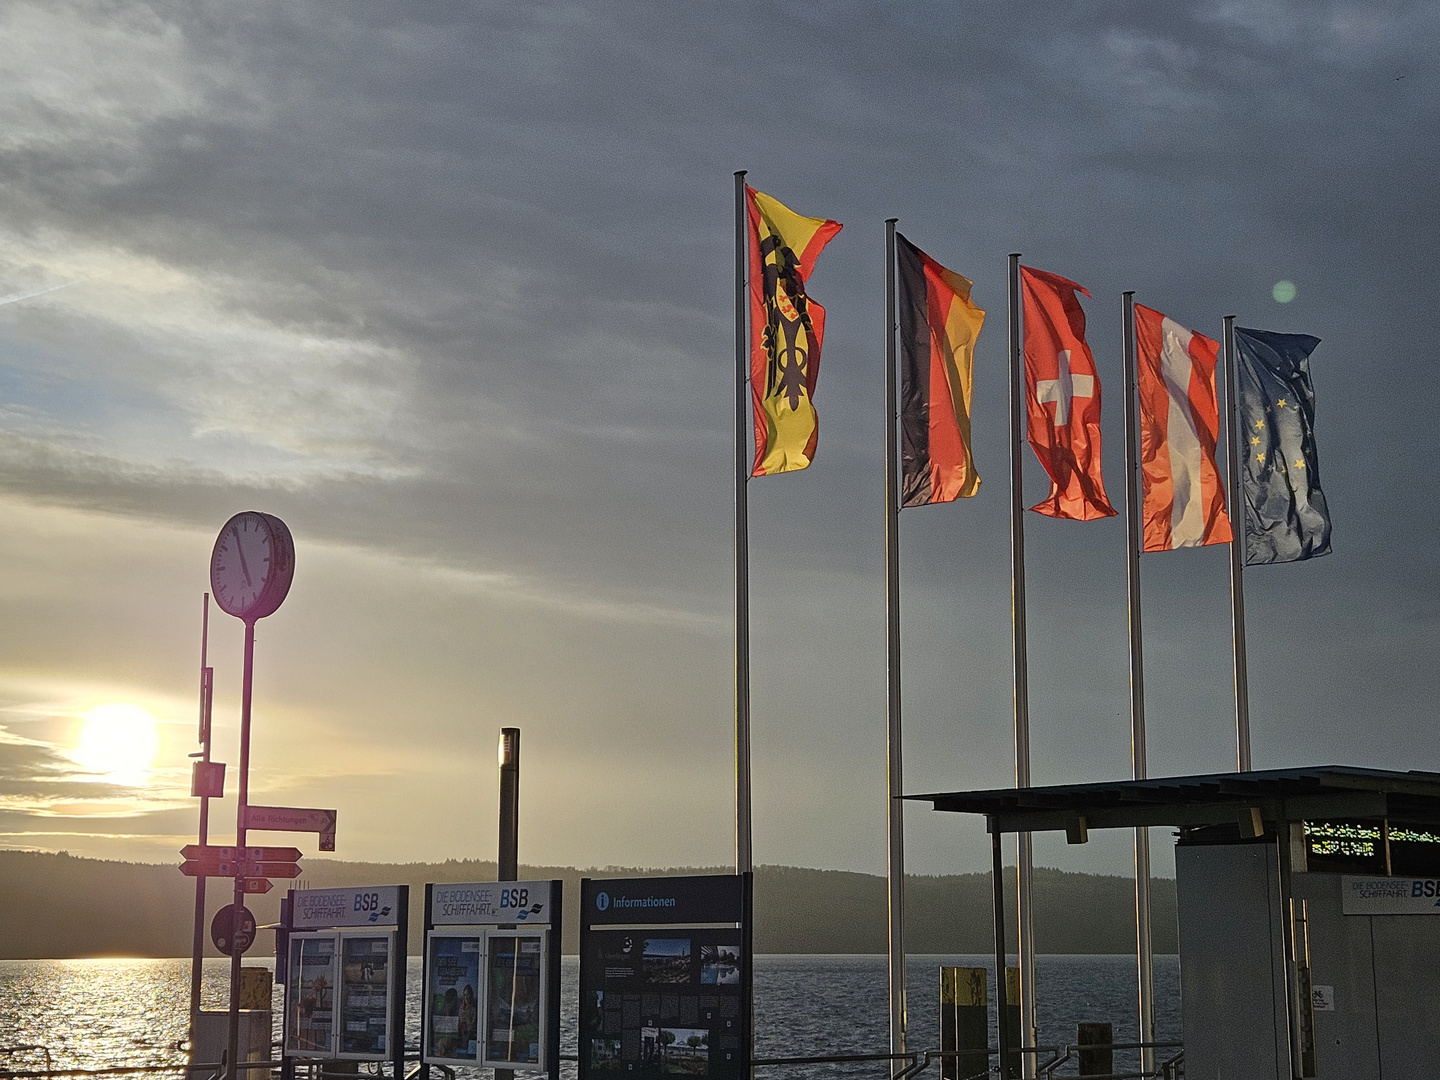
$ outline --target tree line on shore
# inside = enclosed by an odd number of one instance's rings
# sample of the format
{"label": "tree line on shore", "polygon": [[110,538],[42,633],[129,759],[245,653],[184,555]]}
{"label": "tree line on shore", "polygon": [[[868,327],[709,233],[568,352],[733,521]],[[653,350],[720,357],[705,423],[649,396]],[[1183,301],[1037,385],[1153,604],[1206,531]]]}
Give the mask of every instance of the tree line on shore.
{"label": "tree line on shore", "polygon": [[[49,853],[0,850],[0,959],[68,958],[102,956],[171,957],[191,954],[195,884],[173,865],[129,863]],[[886,887],[883,877],[861,873],[764,865],[755,872],[755,945],[757,953],[884,953],[886,945]],[[1035,922],[1039,953],[1131,953],[1134,949],[1133,881],[1127,877],[1036,869]],[[908,877],[906,897],[906,946],[914,954],[983,954],[993,952],[991,892],[987,873]],[[309,858],[300,882],[278,882],[270,894],[247,901],[261,926],[278,920],[278,902],[288,884],[317,888],[371,883],[411,885],[410,951],[419,953],[424,883],[495,880],[496,863],[483,860],[449,860],[438,863],[369,863]],[[658,869],[521,866],[522,879],[561,878],[565,883],[564,950],[578,952],[578,901],[580,877],[619,877],[728,872],[723,866]],[[1172,879],[1156,879],[1151,890],[1155,951],[1176,952],[1175,891]],[[206,955],[219,955],[208,942],[208,919],[231,898],[226,882],[216,880],[207,889]],[[1013,873],[1007,875],[1007,920],[1014,943]],[[272,937],[263,933],[255,951],[270,949]]]}

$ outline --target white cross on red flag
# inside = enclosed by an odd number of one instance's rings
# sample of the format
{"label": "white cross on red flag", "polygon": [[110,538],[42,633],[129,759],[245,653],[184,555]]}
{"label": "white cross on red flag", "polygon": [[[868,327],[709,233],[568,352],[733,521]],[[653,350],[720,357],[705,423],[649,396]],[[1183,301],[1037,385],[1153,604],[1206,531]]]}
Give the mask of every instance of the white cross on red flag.
{"label": "white cross on red flag", "polygon": [[1028,414],[1028,441],[1052,482],[1049,496],[1031,509],[1048,516],[1078,520],[1092,520],[1117,514],[1106,497],[1101,471],[1101,389],[1093,357],[1085,338],[1085,316],[1076,293],[1090,294],[1081,286],[1056,274],[1021,266],[1024,325],[1024,345]]}

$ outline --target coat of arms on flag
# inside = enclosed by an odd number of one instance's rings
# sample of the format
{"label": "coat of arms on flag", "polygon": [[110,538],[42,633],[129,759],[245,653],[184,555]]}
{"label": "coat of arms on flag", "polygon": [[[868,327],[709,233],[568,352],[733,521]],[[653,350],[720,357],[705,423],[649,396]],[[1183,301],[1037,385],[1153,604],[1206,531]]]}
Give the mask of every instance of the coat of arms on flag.
{"label": "coat of arms on flag", "polygon": [[805,469],[813,459],[818,439],[818,415],[812,402],[817,382],[825,314],[823,307],[809,298],[804,285],[821,250],[842,228],[836,221],[799,216],[775,199],[746,186],[750,239],[751,371],[755,448],[752,476]]}

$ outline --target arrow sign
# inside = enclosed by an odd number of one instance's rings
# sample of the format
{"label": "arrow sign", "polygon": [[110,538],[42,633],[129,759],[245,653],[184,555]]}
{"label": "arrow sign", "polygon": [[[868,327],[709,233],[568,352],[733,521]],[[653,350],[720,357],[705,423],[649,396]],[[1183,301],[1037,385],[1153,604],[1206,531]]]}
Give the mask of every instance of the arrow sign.
{"label": "arrow sign", "polygon": [[303,853],[296,847],[261,847],[251,846],[240,849],[233,846],[218,846],[191,844],[181,849],[182,856],[187,860],[232,861],[238,858],[252,861],[292,863],[300,859]]}
{"label": "arrow sign", "polygon": [[266,878],[252,878],[245,878],[244,885],[244,892],[247,894],[264,894],[269,892],[273,887],[272,882]]}
{"label": "arrow sign", "polygon": [[297,832],[314,832],[320,834],[319,849],[323,851],[333,851],[337,811],[329,809],[254,806],[246,806],[246,830]]}
{"label": "arrow sign", "polygon": [[245,864],[245,872],[247,876],[260,877],[270,877],[292,879],[298,877],[301,872],[300,868],[295,862],[261,862],[249,862]]}
{"label": "arrow sign", "polygon": [[235,877],[239,868],[239,863],[233,860],[213,860],[209,859],[201,860],[188,860],[179,867],[183,875],[190,877],[216,877],[231,878]]}

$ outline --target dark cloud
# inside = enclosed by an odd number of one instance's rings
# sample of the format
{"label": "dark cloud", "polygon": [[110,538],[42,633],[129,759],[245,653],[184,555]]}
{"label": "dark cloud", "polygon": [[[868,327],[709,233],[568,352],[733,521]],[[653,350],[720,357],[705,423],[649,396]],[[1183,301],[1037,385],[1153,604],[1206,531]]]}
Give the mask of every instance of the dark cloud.
{"label": "dark cloud", "polygon": [[[1221,316],[1325,339],[1314,360],[1324,481],[1336,521],[1336,554],[1312,565],[1260,569],[1249,575],[1257,760],[1264,765],[1330,759],[1400,766],[1430,754],[1436,495],[1429,319],[1437,294],[1436,12],[1429,5],[1041,3],[1006,9],[955,3],[669,5],[621,3],[101,6],[35,27],[37,7],[13,2],[0,9],[55,54],[101,39],[122,41],[92,76],[98,100],[75,101],[18,77],[6,113],[27,135],[0,149],[0,218],[55,275],[68,248],[113,252],[184,277],[175,294],[205,301],[168,323],[144,297],[132,313],[89,304],[83,285],[9,316],[0,364],[123,402],[88,414],[28,391],[41,420],[6,424],[0,484],[25,498],[210,529],[244,501],[281,512],[302,536],[479,573],[512,574],[559,599],[525,631],[566,662],[517,661],[515,700],[550,699],[536,672],[566,670],[595,706],[577,741],[663,730],[724,753],[730,592],[731,172],[737,167],[797,209],[846,222],[811,282],[830,313],[816,466],[752,486],[757,731],[763,784],[809,791],[845,824],[816,824],[803,843],[772,836],[783,857],[877,865],[883,785],[883,597],[881,579],[881,221],[896,214],[911,238],[969,277],[990,316],[977,359],[976,452],[986,483],[973,503],[904,515],[907,702],[913,787],[1001,784],[1010,775],[1003,257],[1012,250],[1088,285],[1091,334],[1107,390],[1106,455],[1112,487],[1120,477],[1119,294],[1122,289],[1213,336]],[[1122,526],[1031,521],[1030,557],[1037,778],[1115,775],[1128,770]],[[1230,752],[1227,583],[1220,554],[1187,552],[1144,559],[1154,765],[1164,772],[1224,767]],[[691,628],[664,640],[595,630],[585,602],[674,610]],[[858,777],[874,807],[838,810]],[[1269,300],[1280,277],[1299,286],[1289,306]]]}

